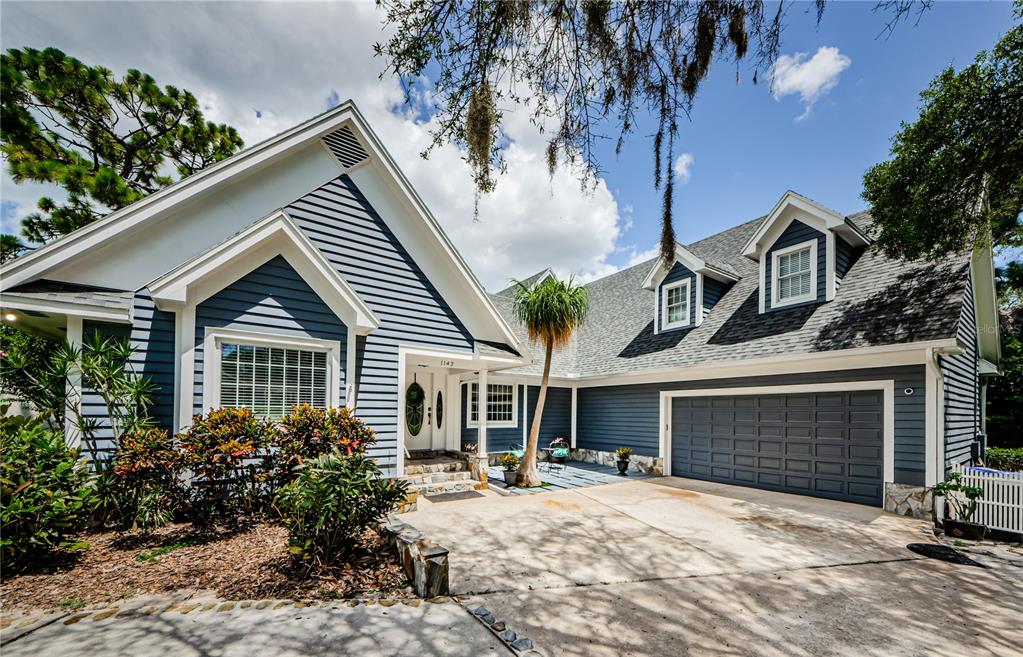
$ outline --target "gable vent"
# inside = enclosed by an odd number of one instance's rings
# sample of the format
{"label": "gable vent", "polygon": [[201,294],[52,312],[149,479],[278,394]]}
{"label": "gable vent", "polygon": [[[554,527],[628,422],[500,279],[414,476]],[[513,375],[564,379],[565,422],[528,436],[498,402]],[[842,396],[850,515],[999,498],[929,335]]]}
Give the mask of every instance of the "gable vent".
{"label": "gable vent", "polygon": [[323,141],[344,167],[351,168],[367,159],[368,155],[349,127],[344,127],[323,137]]}

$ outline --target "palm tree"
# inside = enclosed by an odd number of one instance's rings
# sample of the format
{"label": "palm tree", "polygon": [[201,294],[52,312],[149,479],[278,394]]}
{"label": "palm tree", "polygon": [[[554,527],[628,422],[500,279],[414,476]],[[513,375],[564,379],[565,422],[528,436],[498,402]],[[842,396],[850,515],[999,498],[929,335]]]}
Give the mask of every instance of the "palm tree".
{"label": "palm tree", "polygon": [[518,290],[514,304],[516,316],[525,326],[530,341],[544,345],[545,357],[541,386],[524,456],[518,470],[517,486],[538,486],[542,484],[537,467],[537,456],[539,433],[548,385],[553,349],[565,346],[570,340],[573,333],[583,322],[588,309],[588,293],[585,287],[576,284],[572,278],[562,282],[552,275],[532,285],[516,281]]}

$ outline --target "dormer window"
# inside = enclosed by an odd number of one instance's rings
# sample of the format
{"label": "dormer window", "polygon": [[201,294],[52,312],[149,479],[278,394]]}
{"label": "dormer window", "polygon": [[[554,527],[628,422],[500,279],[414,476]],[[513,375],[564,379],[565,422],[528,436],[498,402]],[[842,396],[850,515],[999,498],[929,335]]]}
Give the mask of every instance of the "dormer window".
{"label": "dormer window", "polygon": [[772,269],[776,276],[772,286],[774,292],[771,306],[776,308],[781,306],[817,300],[816,266],[817,260],[817,240],[812,240],[774,251]]}
{"label": "dormer window", "polygon": [[688,326],[690,322],[690,283],[689,278],[663,287],[663,303],[662,316],[664,320],[663,329]]}

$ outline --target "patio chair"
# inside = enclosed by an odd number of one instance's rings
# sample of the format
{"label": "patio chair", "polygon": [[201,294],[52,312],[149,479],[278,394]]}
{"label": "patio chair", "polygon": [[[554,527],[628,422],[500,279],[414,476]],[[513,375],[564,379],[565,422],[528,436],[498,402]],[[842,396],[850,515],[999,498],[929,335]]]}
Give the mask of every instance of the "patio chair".
{"label": "patio chair", "polygon": [[[544,450],[546,457],[542,464],[545,465],[548,472],[555,468],[559,470],[564,470],[565,464],[569,457],[569,443],[564,437],[557,437],[551,441],[548,447]],[[538,470],[542,465],[538,464]]]}

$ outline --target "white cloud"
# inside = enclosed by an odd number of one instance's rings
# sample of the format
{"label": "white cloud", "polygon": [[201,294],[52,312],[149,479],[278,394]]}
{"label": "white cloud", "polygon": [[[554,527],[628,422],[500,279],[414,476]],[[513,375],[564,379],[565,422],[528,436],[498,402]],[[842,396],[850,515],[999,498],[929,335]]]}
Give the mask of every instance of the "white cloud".
{"label": "white cloud", "polygon": [[[161,84],[171,84],[194,92],[209,119],[234,125],[249,146],[286,129],[349,97],[354,100],[482,281],[491,289],[503,288],[510,277],[524,278],[550,265],[562,275],[590,276],[614,270],[607,258],[621,251],[619,241],[629,221],[602,179],[584,191],[575,175],[562,166],[549,178],[544,161],[545,142],[523,111],[505,112],[504,128],[512,143],[506,155],[507,172],[499,178],[496,192],[480,201],[479,221],[474,221],[472,177],[457,148],[448,145],[435,149],[429,161],[418,156],[430,144],[431,121],[404,104],[403,91],[394,78],[378,78],[385,61],[372,55],[372,43],[384,40],[379,11],[373,3],[201,3],[47,4],[13,3],[5,8],[1,37],[6,47],[57,47],[87,63],[104,65],[118,73],[134,67],[151,74]],[[12,182],[3,174],[5,193]]]}
{"label": "white cloud", "polygon": [[851,59],[832,46],[821,46],[811,58],[805,53],[797,53],[793,55],[781,55],[771,69],[771,90],[775,100],[780,100],[783,96],[798,94],[804,106],[804,112],[794,120],[801,121],[807,117],[816,101],[835,87],[842,72],[851,65]]}
{"label": "white cloud", "polygon": [[691,177],[691,168],[694,163],[694,158],[692,154],[688,153],[682,153],[676,160],[673,167],[675,174],[683,184],[689,181]]}

